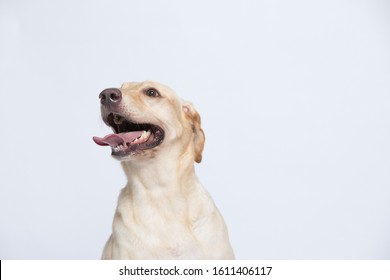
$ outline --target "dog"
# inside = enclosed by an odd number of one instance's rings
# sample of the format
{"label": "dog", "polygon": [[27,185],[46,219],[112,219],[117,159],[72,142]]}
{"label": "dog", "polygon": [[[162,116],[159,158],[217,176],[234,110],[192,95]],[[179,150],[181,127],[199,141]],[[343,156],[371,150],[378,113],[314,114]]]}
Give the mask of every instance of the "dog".
{"label": "dog", "polygon": [[103,250],[102,259],[234,259],[234,254],[229,240],[227,228],[224,220],[207,191],[202,186],[195,173],[194,162],[201,163],[205,139],[199,114],[191,103],[180,99],[171,88],[151,81],[126,83],[119,88],[107,88],[100,93],[101,113],[104,122],[115,132],[104,137],[93,137],[94,142],[100,146],[111,146],[111,155],[120,161],[128,181],[120,193],[112,227],[112,233]]}

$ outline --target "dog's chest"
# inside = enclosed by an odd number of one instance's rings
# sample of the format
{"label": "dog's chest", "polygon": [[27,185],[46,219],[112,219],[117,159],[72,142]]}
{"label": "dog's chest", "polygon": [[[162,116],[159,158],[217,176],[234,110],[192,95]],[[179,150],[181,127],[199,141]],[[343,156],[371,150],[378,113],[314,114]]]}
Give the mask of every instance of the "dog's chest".
{"label": "dog's chest", "polygon": [[114,235],[119,248],[122,248],[128,254],[136,254],[136,258],[181,259],[196,258],[200,258],[202,253],[202,249],[194,234],[194,220],[190,212],[188,202],[183,197],[177,196],[150,196],[135,200],[127,198],[122,198],[118,206],[114,222]]}
{"label": "dog's chest", "polygon": [[165,220],[162,218],[155,217],[152,219],[146,219],[141,222],[130,223],[122,221],[117,223],[113,233],[116,237],[117,247],[127,256],[124,258],[147,259],[191,259],[202,258],[202,250],[201,245],[196,239],[190,226],[188,227],[183,223],[179,223],[172,220]]}

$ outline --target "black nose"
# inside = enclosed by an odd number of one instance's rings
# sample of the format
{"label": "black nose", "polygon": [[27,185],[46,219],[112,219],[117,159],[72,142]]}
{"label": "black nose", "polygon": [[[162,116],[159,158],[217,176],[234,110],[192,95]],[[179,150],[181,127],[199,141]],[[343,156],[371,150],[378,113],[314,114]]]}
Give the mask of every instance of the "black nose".
{"label": "black nose", "polygon": [[99,96],[102,105],[107,105],[115,103],[119,103],[121,101],[122,95],[120,90],[116,88],[108,88],[104,90],[99,94]]}

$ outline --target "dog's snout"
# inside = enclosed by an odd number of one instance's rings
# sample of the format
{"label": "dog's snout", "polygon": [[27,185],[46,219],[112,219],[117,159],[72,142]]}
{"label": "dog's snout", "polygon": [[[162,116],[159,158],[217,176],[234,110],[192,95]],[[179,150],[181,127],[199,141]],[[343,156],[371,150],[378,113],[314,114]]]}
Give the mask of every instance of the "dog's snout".
{"label": "dog's snout", "polygon": [[99,94],[99,97],[102,105],[111,105],[115,103],[119,103],[120,102],[122,98],[122,94],[120,90],[116,88],[108,88],[104,90]]}

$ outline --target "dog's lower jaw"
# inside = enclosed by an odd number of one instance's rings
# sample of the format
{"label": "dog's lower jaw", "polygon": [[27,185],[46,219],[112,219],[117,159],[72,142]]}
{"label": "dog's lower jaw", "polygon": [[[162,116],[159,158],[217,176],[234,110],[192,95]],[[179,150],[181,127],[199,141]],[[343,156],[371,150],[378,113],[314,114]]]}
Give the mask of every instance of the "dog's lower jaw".
{"label": "dog's lower jaw", "polygon": [[[189,179],[194,181],[195,173],[193,151],[189,148],[183,151],[174,147],[174,145],[162,144],[161,146],[157,147],[153,151],[145,150],[146,154],[140,154],[126,160],[122,160],[121,163],[122,167],[127,178],[128,183],[134,190],[138,186],[141,188],[160,189],[165,188],[165,190],[170,188],[175,189],[181,188],[186,189],[188,185],[192,185],[192,182],[185,182]],[[177,160],[167,161],[166,159],[168,154]]]}

